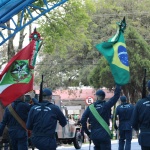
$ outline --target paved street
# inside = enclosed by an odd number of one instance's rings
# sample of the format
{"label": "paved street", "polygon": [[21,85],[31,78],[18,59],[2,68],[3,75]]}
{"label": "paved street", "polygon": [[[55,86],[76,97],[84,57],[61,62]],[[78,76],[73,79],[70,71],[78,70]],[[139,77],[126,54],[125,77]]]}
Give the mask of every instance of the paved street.
{"label": "paved street", "polygon": [[[139,147],[138,140],[137,139],[133,139],[132,142],[131,146],[131,150],[141,150],[140,145]],[[118,141],[117,140],[113,140],[112,143],[112,150],[117,150],[118,148]],[[70,147],[66,147],[62,146],[60,147],[58,147],[57,150],[61,150],[59,149],[64,150],[74,150],[76,149],[72,146]],[[83,144],[82,148],[80,149],[83,150],[89,150],[89,144]],[[91,146],[90,150],[93,150],[93,144],[91,144]]]}
{"label": "paved street", "polygon": [[[138,145],[138,140],[137,139],[133,139],[132,142],[131,146],[131,150],[141,150],[139,143]],[[112,141],[112,150],[117,150],[118,148],[118,141],[116,140],[114,141]]]}
{"label": "paved street", "polygon": [[[137,139],[133,139],[132,142],[131,146],[131,150],[141,150],[140,145],[139,147],[138,140]],[[66,146],[61,146],[56,149],[58,150],[75,150],[74,146],[64,145]],[[118,141],[117,140],[113,140],[112,143],[112,150],[117,150],[118,148]],[[83,144],[82,148],[79,150],[89,150],[89,144]],[[93,150],[93,144],[91,144],[90,150]],[[36,148],[35,150],[37,150]]]}

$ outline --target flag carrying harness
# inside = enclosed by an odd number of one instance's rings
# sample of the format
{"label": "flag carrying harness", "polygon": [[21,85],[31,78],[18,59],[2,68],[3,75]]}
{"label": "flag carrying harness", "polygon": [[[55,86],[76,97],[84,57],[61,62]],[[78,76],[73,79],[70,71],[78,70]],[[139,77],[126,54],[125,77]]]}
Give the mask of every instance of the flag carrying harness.
{"label": "flag carrying harness", "polygon": [[105,121],[100,115],[96,109],[95,108],[93,104],[92,103],[89,107],[90,110],[94,116],[100,124],[107,132],[110,136],[111,138],[111,132],[108,125]]}
{"label": "flag carrying harness", "polygon": [[12,115],[24,129],[27,131],[26,125],[24,121],[20,118],[18,114],[16,113],[11,104],[9,104],[8,107],[8,109]]}

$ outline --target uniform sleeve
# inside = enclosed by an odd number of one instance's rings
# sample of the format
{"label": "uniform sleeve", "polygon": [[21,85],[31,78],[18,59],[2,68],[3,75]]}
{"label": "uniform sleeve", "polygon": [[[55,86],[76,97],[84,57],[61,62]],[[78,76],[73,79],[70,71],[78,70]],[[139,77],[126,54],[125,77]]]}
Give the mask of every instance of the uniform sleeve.
{"label": "uniform sleeve", "polygon": [[32,98],[32,102],[35,104],[39,103],[37,102],[39,101],[35,98]]}
{"label": "uniform sleeve", "polygon": [[57,115],[59,123],[63,128],[67,123],[67,122],[66,118],[62,112],[59,108],[58,106],[57,111]]}
{"label": "uniform sleeve", "polygon": [[109,108],[110,108],[115,105],[115,104],[118,100],[120,96],[121,88],[122,87],[118,85],[117,84],[114,92],[114,96],[111,98],[110,99],[110,100],[106,102],[106,106]]}
{"label": "uniform sleeve", "polygon": [[132,119],[132,126],[136,131],[139,130],[138,120],[139,116],[138,111],[138,104],[136,104],[136,106],[134,108],[133,113],[131,119],[132,117],[131,121]]}
{"label": "uniform sleeve", "polygon": [[26,124],[26,126],[28,130],[32,130],[33,128],[33,114],[32,116],[33,112],[33,108],[31,108],[29,112]]}
{"label": "uniform sleeve", "polygon": [[5,126],[8,124],[8,116],[9,118],[8,113],[8,109],[6,107],[2,121],[0,124],[0,136],[2,136]]}
{"label": "uniform sleeve", "polygon": [[84,112],[81,119],[82,128],[84,132],[88,135],[90,134],[89,130],[87,128],[87,123],[89,116],[89,112],[90,114],[89,106]]}

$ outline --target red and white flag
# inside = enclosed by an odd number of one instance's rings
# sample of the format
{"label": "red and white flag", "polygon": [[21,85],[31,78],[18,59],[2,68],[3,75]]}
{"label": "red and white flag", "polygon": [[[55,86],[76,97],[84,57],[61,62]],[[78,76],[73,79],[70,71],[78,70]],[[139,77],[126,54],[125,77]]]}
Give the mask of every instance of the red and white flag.
{"label": "red and white flag", "polygon": [[0,100],[3,105],[6,106],[17,99],[17,98],[30,91],[33,90],[34,72],[33,73],[36,60],[37,52],[38,54],[40,40],[32,40],[29,44],[15,55],[8,63],[0,75]]}

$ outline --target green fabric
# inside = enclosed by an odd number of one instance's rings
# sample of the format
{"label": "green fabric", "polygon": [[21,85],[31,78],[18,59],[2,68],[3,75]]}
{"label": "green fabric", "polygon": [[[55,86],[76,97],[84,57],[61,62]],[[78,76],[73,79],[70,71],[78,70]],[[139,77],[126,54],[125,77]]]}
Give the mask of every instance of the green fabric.
{"label": "green fabric", "polygon": [[119,28],[118,28],[117,32],[114,37],[110,38],[107,42],[103,42],[99,44],[96,45],[96,49],[105,57],[108,62],[110,66],[111,71],[114,78],[115,82],[116,83],[120,85],[124,85],[128,83],[129,83],[130,78],[129,67],[128,56],[126,48],[125,39],[124,41],[124,36],[123,34],[126,27],[125,19],[120,23],[118,23]]}
{"label": "green fabric", "polygon": [[42,42],[36,41],[36,47],[35,48],[33,60],[31,65],[34,66],[35,66],[37,56],[41,43]]}
{"label": "green fabric", "polygon": [[12,84],[19,83],[29,83],[32,77],[32,73],[28,66],[29,66],[29,60],[16,60],[10,67],[8,71],[7,72],[3,77],[3,78],[0,83],[0,85]]}
{"label": "green fabric", "polygon": [[111,132],[108,125],[100,115],[95,108],[93,104],[92,104],[89,106],[90,110],[94,116],[103,128],[107,131],[111,138]]}

